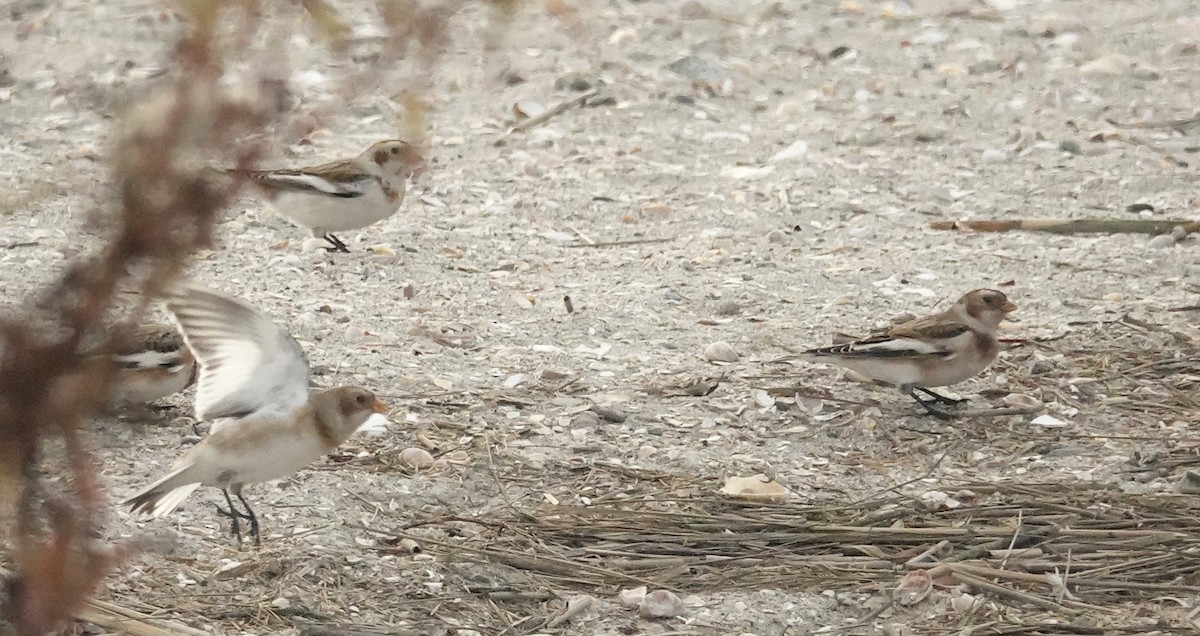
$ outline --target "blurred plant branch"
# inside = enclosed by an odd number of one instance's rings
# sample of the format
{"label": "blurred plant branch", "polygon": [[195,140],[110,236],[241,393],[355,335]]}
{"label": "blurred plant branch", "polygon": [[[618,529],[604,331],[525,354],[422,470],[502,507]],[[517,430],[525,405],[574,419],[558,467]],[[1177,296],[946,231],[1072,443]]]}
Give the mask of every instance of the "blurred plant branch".
{"label": "blurred plant branch", "polygon": [[[174,45],[171,69],[128,111],[111,156],[115,209],[107,218],[111,233],[99,254],[71,263],[58,280],[32,297],[25,307],[0,319],[0,525],[12,526],[8,555],[15,570],[0,580],[0,634],[39,635],[54,632],[79,611],[109,571],[133,550],[131,545],[110,546],[101,538],[106,499],[86,437],[87,425],[105,402],[113,369],[105,357],[82,357],[84,342],[101,342],[100,350],[115,351],[125,344],[149,303],[183,270],[190,255],[212,245],[215,221],[241,186],[206,165],[250,165],[263,155],[269,125],[286,121],[287,103],[271,91],[285,90],[288,34],[283,27],[268,28],[268,12],[295,11],[294,5],[244,0],[188,0],[177,5],[190,26]],[[403,115],[398,123],[413,138],[425,139],[422,91],[428,88],[434,65],[445,41],[448,18],[468,3],[458,0],[424,6],[411,0],[379,0],[378,9],[385,32],[380,53],[348,74],[323,111],[307,112],[307,127],[316,126],[353,97],[378,85],[385,66],[404,58],[412,44],[421,46],[409,87],[401,93]],[[351,21],[327,0],[305,0],[301,5],[334,55],[346,55],[352,41]],[[108,323],[118,294],[129,288],[139,292],[140,304],[113,329]],[[506,27],[520,0],[505,0],[492,3],[494,20]],[[233,73],[234,61],[249,61],[249,78]]]}

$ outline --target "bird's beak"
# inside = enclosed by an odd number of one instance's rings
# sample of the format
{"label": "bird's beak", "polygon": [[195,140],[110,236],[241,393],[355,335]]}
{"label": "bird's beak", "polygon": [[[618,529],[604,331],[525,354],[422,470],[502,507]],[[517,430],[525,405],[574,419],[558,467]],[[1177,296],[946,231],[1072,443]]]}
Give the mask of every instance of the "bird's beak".
{"label": "bird's beak", "polygon": [[409,173],[409,177],[414,183],[423,177],[428,173],[428,164],[422,155],[415,149],[409,147],[404,154],[405,161],[411,168]]}
{"label": "bird's beak", "polygon": [[377,398],[372,406],[372,411],[376,413],[384,413],[387,409],[386,405],[381,401]]}
{"label": "bird's beak", "polygon": [[1014,311],[1018,308],[1016,304],[1011,301],[1006,301],[1004,305],[1003,305],[1001,309],[1005,314],[1010,313]]}

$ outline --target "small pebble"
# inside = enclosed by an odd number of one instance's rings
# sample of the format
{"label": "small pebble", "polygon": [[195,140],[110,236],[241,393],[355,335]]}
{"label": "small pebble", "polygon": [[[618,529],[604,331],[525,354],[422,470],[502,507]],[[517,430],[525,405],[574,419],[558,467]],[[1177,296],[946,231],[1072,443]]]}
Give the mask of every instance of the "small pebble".
{"label": "small pebble", "polygon": [[1079,70],[1082,75],[1089,76],[1106,76],[1113,77],[1123,75],[1129,72],[1132,66],[1132,62],[1130,58],[1124,55],[1118,54],[1111,54],[1088,62],[1080,66]]}
{"label": "small pebble", "polygon": [[730,300],[724,300],[714,309],[714,315],[721,316],[728,316],[735,315],[741,312],[741,307],[736,301]]}
{"label": "small pebble", "polygon": [[1192,471],[1187,471],[1179,482],[1176,487],[1176,492],[1183,494],[1200,494],[1200,473]]}
{"label": "small pebble", "polygon": [[1008,153],[1006,151],[998,149],[986,149],[981,155],[981,161],[985,163],[1001,163],[1007,161],[1008,157]]}
{"label": "small pebble", "polygon": [[621,423],[628,419],[626,415],[615,409],[597,405],[592,405],[591,411],[603,419],[615,423]]}
{"label": "small pebble", "polygon": [[784,231],[777,229],[769,231],[766,237],[769,243],[782,244],[788,242],[788,235]]}
{"label": "small pebble", "polygon": [[717,341],[707,346],[704,351],[703,356],[705,360],[712,362],[721,362],[732,363],[737,362],[740,358],[739,354],[729,344],[722,341]]}
{"label": "small pebble", "polygon": [[1078,155],[1083,153],[1083,150],[1080,144],[1074,140],[1064,140],[1059,145],[1060,150],[1073,155]]}
{"label": "small pebble", "polygon": [[923,126],[918,128],[914,135],[915,140],[921,142],[931,142],[943,139],[948,132],[944,129],[933,126]]}
{"label": "small pebble", "polygon": [[670,618],[682,615],[685,610],[682,600],[675,594],[667,590],[657,590],[645,596],[639,604],[639,613],[646,618]]}
{"label": "small pebble", "polygon": [[419,469],[432,466],[434,462],[433,456],[427,451],[423,449],[414,447],[409,447],[400,452],[399,458],[402,463]]}
{"label": "small pebble", "polygon": [[1147,243],[1147,247],[1151,249],[1161,249],[1170,247],[1176,245],[1176,240],[1171,234],[1163,234],[1151,238]]}
{"label": "small pebble", "polygon": [[646,586],[640,586],[636,588],[621,590],[618,595],[618,600],[622,606],[630,608],[636,607],[645,599],[648,590]]}
{"label": "small pebble", "polygon": [[593,78],[584,73],[578,72],[571,72],[557,78],[554,85],[555,89],[560,90],[568,89],[572,91],[581,92],[587,91],[595,86],[595,82]]}
{"label": "small pebble", "polygon": [[574,429],[591,428],[595,428],[599,426],[600,421],[600,417],[595,411],[585,411],[575,415],[571,420],[570,426]]}

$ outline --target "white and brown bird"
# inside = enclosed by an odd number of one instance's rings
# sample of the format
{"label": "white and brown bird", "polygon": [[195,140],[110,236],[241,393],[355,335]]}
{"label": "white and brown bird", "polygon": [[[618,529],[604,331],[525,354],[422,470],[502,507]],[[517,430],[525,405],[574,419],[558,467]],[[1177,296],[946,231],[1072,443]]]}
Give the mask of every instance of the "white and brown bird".
{"label": "white and brown bird", "polygon": [[329,241],[331,251],[348,252],[347,245],[332,233],[363,228],[390,217],[398,211],[406,192],[406,180],[428,170],[424,159],[414,146],[402,140],[384,140],[376,143],[356,157],[304,168],[267,170],[230,170],[230,174],[244,176],[264,191],[279,214],[299,225],[311,229],[314,236]]}
{"label": "white and brown bird", "polygon": [[[156,517],[170,513],[194,490],[203,485],[222,489],[229,510],[217,509],[231,519],[232,531],[241,543],[240,519],[248,520],[256,545],[260,542],[258,519],[241,492],[245,485],[287,477],[336,448],[386,407],[369,391],[357,387],[342,386],[310,394],[308,381],[309,369],[303,351],[292,336],[250,305],[194,283],[176,286],[168,295],[167,307],[200,365],[195,411],[197,419],[211,421],[210,434],[180,457],[171,472],[124,502],[134,512],[147,512]],[[230,493],[240,500],[246,512],[235,509]]]}
{"label": "white and brown bird", "polygon": [[[931,402],[954,403],[959,402],[928,389],[959,383],[979,374],[996,359],[999,349],[996,333],[1000,322],[1017,307],[1002,292],[991,289],[976,289],[964,295],[946,311],[914,319],[855,342],[805,351],[802,355],[809,360],[831,362],[880,383],[895,386],[918,402],[931,414],[944,419],[951,416],[947,413],[934,407]],[[931,398],[925,401],[916,395],[917,390]]]}
{"label": "white and brown bird", "polygon": [[184,390],[196,380],[197,366],[194,357],[176,328],[170,325],[146,325],[136,331],[125,346],[110,353],[94,353],[90,355],[106,355],[117,366],[111,386],[110,408],[145,405]]}

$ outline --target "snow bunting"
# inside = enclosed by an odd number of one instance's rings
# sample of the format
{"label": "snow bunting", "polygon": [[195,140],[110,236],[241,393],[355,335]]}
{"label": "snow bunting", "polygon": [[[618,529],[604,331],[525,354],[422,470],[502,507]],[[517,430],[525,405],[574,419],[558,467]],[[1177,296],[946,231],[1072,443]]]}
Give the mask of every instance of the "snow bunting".
{"label": "snow bunting", "polygon": [[110,406],[126,406],[147,404],[184,390],[196,380],[196,361],[179,333],[173,326],[161,325],[147,325],[136,332],[131,339],[129,345],[112,353],[111,357],[117,367],[112,384]]}
{"label": "snow bunting", "polygon": [[99,365],[111,367],[112,374],[102,406],[111,412],[131,407],[142,408],[159,399],[184,390],[194,382],[196,377],[196,362],[178,331],[173,326],[152,324],[138,328],[127,340],[118,341],[119,347],[113,348],[110,343],[101,344],[94,342],[84,345],[79,371],[67,378],[62,390],[77,391],[81,388],[74,383],[85,380],[89,371]]}
{"label": "snow bunting", "polygon": [[314,236],[329,241],[331,251],[348,252],[347,245],[331,233],[367,227],[396,213],[404,197],[407,178],[426,172],[426,162],[413,146],[402,140],[387,140],[376,143],[357,157],[305,168],[255,171],[231,170],[231,174],[244,176],[264,190],[278,213],[297,224],[311,229]]}
{"label": "snow bunting", "polygon": [[[181,456],[170,473],[124,502],[134,512],[147,512],[156,517],[170,513],[199,485],[220,488],[230,509],[217,511],[231,519],[232,533],[242,540],[239,518],[248,520],[256,546],[259,542],[258,519],[241,492],[244,485],[287,477],[337,447],[385,407],[369,390],[345,386],[310,394],[308,384],[309,368],[302,350],[293,337],[261,313],[245,303],[195,284],[185,284],[172,289],[168,296],[167,306],[200,366],[195,409],[197,419],[213,421],[209,435]],[[246,512],[235,509],[230,494],[238,497]]]}
{"label": "snow bunting", "polygon": [[[845,344],[805,351],[802,355],[811,360],[827,361],[840,365],[880,383],[896,386],[923,406],[931,414],[946,420],[950,415],[932,406],[931,402],[959,403],[928,388],[956,384],[977,375],[996,359],[999,349],[996,333],[998,326],[1005,316],[1017,308],[1002,292],[990,289],[977,289],[964,295],[946,311],[914,319],[864,339]],[[917,390],[933,399],[924,401],[916,395]]]}

